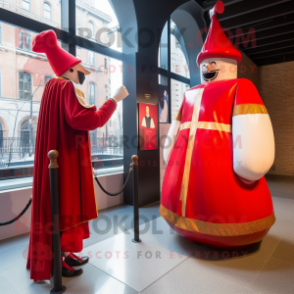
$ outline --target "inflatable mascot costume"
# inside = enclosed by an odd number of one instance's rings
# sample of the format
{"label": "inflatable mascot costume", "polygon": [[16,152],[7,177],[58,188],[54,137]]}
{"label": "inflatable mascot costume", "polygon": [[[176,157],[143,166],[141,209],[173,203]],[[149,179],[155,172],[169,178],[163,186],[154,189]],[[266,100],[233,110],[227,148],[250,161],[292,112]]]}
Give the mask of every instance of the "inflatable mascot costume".
{"label": "inflatable mascot costume", "polygon": [[71,266],[83,265],[88,261],[88,257],[81,258],[74,254],[83,250],[83,239],[89,238],[89,230],[88,221],[98,217],[94,188],[90,146],[89,131],[103,126],[110,118],[116,109],[117,102],[128,96],[127,91],[123,85],[114,97],[106,101],[97,112],[96,105],[90,105],[86,102],[83,92],[75,88],[75,84],[83,84],[86,75],[91,73],[81,65],[81,60],[70,54],[58,46],[56,34],[51,29],[38,34],[33,41],[32,50],[39,53],[45,53],[51,66],[57,77],[51,79],[46,83],[41,102],[37,129],[34,168],[32,214],[29,251],[27,266],[31,272],[31,278],[35,281],[50,279],[52,272],[52,234],[50,193],[49,164],[48,152],[56,149],[59,153],[58,163],[59,167],[60,222],[62,260],[62,276],[71,277],[82,274],[82,269],[76,270]]}
{"label": "inflatable mascot costume", "polygon": [[163,185],[160,211],[161,215],[174,230],[189,240],[209,245],[213,247],[232,249],[249,245],[261,241],[275,221],[271,196],[264,176],[273,164],[275,151],[273,130],[267,110],[256,88],[252,82],[243,78],[237,79],[237,64],[241,62],[242,55],[229,41],[222,29],[216,15],[224,12],[224,4],[219,0],[210,12],[211,23],[207,38],[200,53],[197,58],[197,63],[201,71],[201,84],[190,89],[185,92],[182,104],[176,117],[173,121],[165,144],[164,157],[167,164]]}

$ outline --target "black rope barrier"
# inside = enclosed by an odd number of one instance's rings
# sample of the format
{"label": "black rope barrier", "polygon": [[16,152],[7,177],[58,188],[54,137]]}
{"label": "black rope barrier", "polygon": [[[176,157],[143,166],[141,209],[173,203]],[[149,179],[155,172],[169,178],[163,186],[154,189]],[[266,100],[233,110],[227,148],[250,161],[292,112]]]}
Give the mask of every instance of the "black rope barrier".
{"label": "black rope barrier", "polygon": [[21,213],[13,219],[9,221],[2,223],[0,223],[0,226],[3,226],[11,224],[15,222],[22,216],[23,216],[30,206],[32,202],[32,195],[31,197],[27,204]]}
{"label": "black rope barrier", "polygon": [[110,196],[116,196],[120,194],[125,188],[128,182],[133,169],[131,165],[129,172],[125,182],[123,186],[119,191],[115,193],[111,193],[105,190],[99,181],[97,177],[95,177],[95,179],[97,183],[103,192]]}

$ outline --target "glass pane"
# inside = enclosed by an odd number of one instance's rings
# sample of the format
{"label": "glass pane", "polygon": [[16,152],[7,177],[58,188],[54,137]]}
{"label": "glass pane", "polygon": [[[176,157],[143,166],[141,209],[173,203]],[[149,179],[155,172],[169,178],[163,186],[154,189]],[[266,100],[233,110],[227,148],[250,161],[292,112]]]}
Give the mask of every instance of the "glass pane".
{"label": "glass pane", "polygon": [[15,168],[33,166],[36,130],[41,100],[45,84],[45,76],[54,77],[54,74],[44,54],[39,54],[23,49],[19,49],[19,41],[18,39],[20,30],[30,33],[32,38],[37,34],[2,22],[2,44],[0,44],[1,76],[0,117],[3,133],[2,145],[0,155],[0,171],[5,170],[5,177],[16,177],[11,168]]}
{"label": "glass pane", "polygon": [[190,78],[189,67],[189,63],[188,56],[186,50],[184,41],[178,28],[175,23],[171,20],[170,30],[171,36],[170,34],[171,61],[171,71],[175,73],[185,77]]}
{"label": "glass pane", "polygon": [[44,3],[44,17],[47,19],[51,20],[51,7],[49,3],[45,2]]}
{"label": "glass pane", "polygon": [[109,0],[76,0],[76,34],[82,37],[98,43],[104,46],[109,47],[117,51],[122,52],[121,37],[119,25],[116,15]]}
{"label": "glass pane", "polygon": [[159,122],[162,123],[170,123],[170,99],[169,82],[169,78],[165,76],[161,75],[159,75]]}
{"label": "glass pane", "polygon": [[160,44],[159,48],[158,65],[161,68],[168,70],[168,23],[167,21],[162,32]]}
{"label": "glass pane", "polygon": [[184,83],[171,79],[171,107],[172,119],[174,119],[177,114],[183,100],[185,91],[190,88],[190,85]]}
{"label": "glass pane", "polygon": [[[85,98],[90,105],[94,103],[99,109],[108,98],[113,97],[115,92],[122,84],[122,62],[90,51],[77,46],[77,54],[82,60],[84,66],[92,73],[86,77],[86,79],[83,85],[79,85],[78,88],[83,91]],[[98,157],[98,160],[106,158],[122,158],[123,150],[121,140],[123,134],[122,119],[122,103],[118,103],[117,109],[106,125],[96,130],[90,132],[91,140],[92,156]],[[88,57],[90,52],[94,55],[95,64],[89,64]]]}
{"label": "glass pane", "polygon": [[48,15],[48,10],[46,10],[46,2],[38,0],[7,0],[3,1],[0,1],[0,8],[5,9],[40,22],[45,23],[54,27],[61,28],[61,1],[54,1],[54,8],[51,14],[50,10],[50,18]]}

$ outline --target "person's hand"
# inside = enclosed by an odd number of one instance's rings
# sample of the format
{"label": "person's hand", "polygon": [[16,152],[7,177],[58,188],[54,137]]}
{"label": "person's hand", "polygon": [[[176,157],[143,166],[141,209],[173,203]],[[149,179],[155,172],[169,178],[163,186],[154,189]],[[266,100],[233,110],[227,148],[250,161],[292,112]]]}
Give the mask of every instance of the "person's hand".
{"label": "person's hand", "polygon": [[124,87],[126,86],[121,86],[116,92],[116,93],[113,98],[117,103],[122,100],[126,98],[129,94],[126,88]]}

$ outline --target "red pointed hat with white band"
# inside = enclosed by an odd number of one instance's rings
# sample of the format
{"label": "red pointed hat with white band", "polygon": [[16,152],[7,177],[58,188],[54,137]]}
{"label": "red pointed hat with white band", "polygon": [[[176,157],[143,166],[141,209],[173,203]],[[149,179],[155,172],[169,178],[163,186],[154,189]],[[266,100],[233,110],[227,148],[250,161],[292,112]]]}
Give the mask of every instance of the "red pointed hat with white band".
{"label": "red pointed hat with white band", "polygon": [[240,63],[242,59],[242,55],[232,44],[227,37],[222,28],[217,18],[216,14],[222,14],[224,11],[224,5],[222,1],[218,1],[215,5],[210,11],[211,22],[207,37],[202,49],[197,58],[197,63],[199,67],[202,61],[208,58],[226,58],[233,59]]}
{"label": "red pointed hat with white band", "polygon": [[82,62],[82,60],[72,55],[66,51],[58,45],[56,33],[52,30],[48,30],[42,32],[35,37],[32,43],[32,51],[40,53],[45,53],[47,57],[51,67],[56,75],[59,76],[64,73],[72,67]]}

